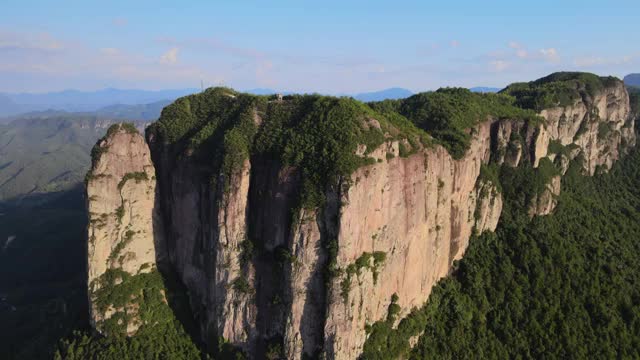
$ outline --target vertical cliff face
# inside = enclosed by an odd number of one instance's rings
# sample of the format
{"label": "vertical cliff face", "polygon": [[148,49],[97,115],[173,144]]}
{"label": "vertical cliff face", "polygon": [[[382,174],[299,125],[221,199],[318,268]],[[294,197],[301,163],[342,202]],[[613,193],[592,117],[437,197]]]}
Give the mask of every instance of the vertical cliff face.
{"label": "vertical cliff face", "polygon": [[230,188],[225,192],[218,186],[212,184],[207,176],[208,170],[202,168],[187,158],[179,162],[172,160],[169,148],[164,148],[151,137],[149,141],[157,152],[154,158],[159,176],[160,197],[159,201],[163,210],[163,224],[166,231],[165,256],[168,261],[166,265],[174,267],[188,290],[192,310],[201,327],[201,331],[212,347],[220,336],[238,347],[255,340],[256,321],[255,292],[251,285],[254,281],[254,267],[244,258],[243,245],[247,244],[248,228],[246,212],[248,199],[250,163],[246,161],[241,168],[230,180]]}
{"label": "vertical cliff face", "polygon": [[[572,99],[571,103],[539,110],[542,118],[519,118],[520,109],[508,108],[502,115],[484,114],[456,137],[468,140],[463,156],[452,156],[443,140],[440,145],[401,116],[403,103],[391,103],[392,113],[379,113],[351,100],[300,96],[282,100],[253,97],[222,88],[186,98],[166,109],[161,119],[146,134],[151,153],[139,136],[120,130],[97,145],[102,154],[95,164],[87,187],[91,216],[89,258],[91,283],[112,268],[135,274],[143,264],[157,262],[176,271],[189,292],[192,311],[201,328],[203,340],[214,350],[222,339],[258,359],[268,352],[293,360],[322,355],[330,359],[356,359],[366,341],[366,327],[389,316],[398,319],[425,303],[434,284],[451,271],[453,262],[463,257],[472,234],[496,229],[504,201],[497,172],[500,166],[529,169],[544,181],[527,199],[531,217],[552,213],[563,174],[572,159],[581,163],[587,173],[593,174],[599,166],[607,169],[636,141],[626,92],[617,81],[587,96]],[[510,100],[496,95],[497,104]],[[136,235],[125,242],[129,230]]]}
{"label": "vertical cliff face", "polygon": [[[91,170],[87,176],[87,204],[89,216],[88,239],[88,279],[90,295],[92,322],[101,331],[103,322],[121,311],[135,312],[135,308],[124,309],[130,304],[123,304],[119,307],[112,304],[103,304],[95,295],[103,286],[103,279],[110,270],[133,274],[152,270],[156,262],[156,243],[162,239],[163,233],[154,230],[154,225],[157,221],[155,169],[151,161],[149,149],[143,137],[132,126],[114,125],[109,130],[107,135],[96,144],[92,153],[94,161]],[[141,323],[134,316],[126,325],[128,334],[133,334]]]}
{"label": "vertical cliff face", "polygon": [[[479,126],[466,157],[456,161],[441,146],[404,158],[398,156],[396,144],[391,144],[390,149],[379,149],[372,155],[383,158],[388,150],[395,151],[395,157],[381,163],[360,169],[353,174],[354,184],[344,193],[339,222],[337,265],[343,271],[331,281],[325,330],[325,339],[334,339],[324,345],[329,358],[350,359],[358,357],[366,338],[365,326],[385,318],[394,293],[402,310],[399,316],[406,314],[411,308],[421,306],[426,300],[434,283],[449,272],[452,261],[462,257],[474,225],[477,196],[476,185],[481,165],[489,161],[490,139],[490,121]],[[499,215],[500,195],[492,190],[483,195],[482,211],[495,217],[482,222],[480,230],[493,230]]]}
{"label": "vertical cliff face", "polygon": [[502,209],[502,195],[497,181],[480,173],[491,162],[512,166],[536,161],[535,150],[540,134],[538,125],[515,120],[494,120],[490,119],[471,129],[472,139],[468,150],[463,158],[455,159],[443,148],[438,146],[405,158],[398,156],[397,143],[373,152],[373,156],[381,158],[391,151],[396,155],[390,160],[359,169],[352,176],[353,184],[344,194],[340,211],[337,262],[342,271],[331,282],[324,338],[333,340],[325,343],[325,353],[333,359],[352,359],[358,356],[366,339],[366,326],[387,318],[392,301],[401,307],[394,315],[398,320],[415,308],[422,306],[428,298],[433,285],[450,271],[454,260],[462,259],[472,232],[495,231]]}

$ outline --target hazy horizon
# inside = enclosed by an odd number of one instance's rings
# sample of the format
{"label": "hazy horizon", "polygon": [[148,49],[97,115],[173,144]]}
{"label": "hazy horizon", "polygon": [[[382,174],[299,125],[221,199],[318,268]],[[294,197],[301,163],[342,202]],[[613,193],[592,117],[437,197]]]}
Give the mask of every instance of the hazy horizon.
{"label": "hazy horizon", "polygon": [[0,18],[0,92],[37,93],[73,89],[91,91],[108,88],[150,90],[196,88],[223,85],[239,89],[268,88],[295,92],[354,93],[401,87],[417,92],[447,86],[473,87],[477,86],[502,87],[512,82],[530,80],[558,71],[583,71],[622,77],[640,68],[640,47],[630,47],[627,39],[638,33],[636,22],[640,4],[628,0],[611,3],[583,1],[520,3],[496,1],[490,6],[476,2],[427,4],[415,1],[402,1],[392,3],[355,1],[347,3],[332,1],[314,4],[283,1],[267,5],[263,3],[180,3],[142,0],[134,2],[114,1],[100,4],[69,0],[64,5],[38,0],[6,0]]}

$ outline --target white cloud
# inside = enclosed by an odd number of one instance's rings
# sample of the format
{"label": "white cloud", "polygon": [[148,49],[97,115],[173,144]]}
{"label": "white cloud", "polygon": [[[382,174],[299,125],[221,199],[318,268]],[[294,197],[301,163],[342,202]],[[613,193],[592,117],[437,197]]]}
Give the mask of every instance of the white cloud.
{"label": "white cloud", "polygon": [[558,52],[557,49],[553,48],[547,48],[545,49],[540,49],[539,52],[541,54],[542,58],[546,60],[551,62],[555,62],[559,61],[560,57]]}
{"label": "white cloud", "polygon": [[522,45],[519,43],[514,41],[510,41],[508,44],[509,47],[513,49],[522,49]]}
{"label": "white cloud", "polygon": [[120,53],[119,49],[115,48],[102,48],[101,50],[100,48],[100,53],[106,56],[116,56],[120,54]]}
{"label": "white cloud", "polygon": [[606,58],[602,57],[594,56],[581,57],[574,59],[574,65],[580,67],[606,66],[613,65],[622,65],[632,63],[637,57],[633,55],[627,55],[622,57],[610,58]]}
{"label": "white cloud", "polygon": [[160,63],[163,64],[167,65],[176,64],[178,61],[178,55],[179,49],[176,47],[174,47],[170,49],[160,57]]}
{"label": "white cloud", "polygon": [[224,70],[209,71],[195,64],[183,64],[179,59],[179,50],[170,48],[162,57],[150,56],[138,51],[128,51],[114,47],[96,47],[65,39],[58,39],[46,34],[26,33],[12,33],[0,30],[0,91],[14,92],[19,91],[47,91],[61,87],[74,87],[82,89],[89,89],[106,84],[110,86],[156,88],[162,88],[178,86],[197,86],[201,79],[212,83],[221,79]]}
{"label": "white cloud", "polygon": [[511,41],[506,45],[513,50],[512,56],[514,56],[520,59],[532,60],[533,61],[537,60],[539,61],[558,62],[560,58],[558,50],[555,48],[543,48],[535,52],[527,51],[527,47],[520,43],[515,41]]}
{"label": "white cloud", "polygon": [[581,58],[578,58],[574,60],[574,64],[579,67],[587,67],[596,65],[600,65],[604,64],[606,60],[604,58],[600,57],[585,57]]}
{"label": "white cloud", "polygon": [[0,49],[18,49],[43,50],[48,51],[59,50],[63,48],[63,43],[59,40],[47,33],[37,33],[21,34],[10,32],[6,32],[0,31]]}
{"label": "white cloud", "polygon": [[508,44],[508,47],[514,50],[515,50],[515,55],[519,58],[523,59],[528,57],[529,55],[528,51],[519,43],[514,41],[510,41]]}
{"label": "white cloud", "polygon": [[494,60],[489,63],[491,70],[497,72],[501,72],[507,69],[510,65],[510,63],[506,61],[502,60]]}

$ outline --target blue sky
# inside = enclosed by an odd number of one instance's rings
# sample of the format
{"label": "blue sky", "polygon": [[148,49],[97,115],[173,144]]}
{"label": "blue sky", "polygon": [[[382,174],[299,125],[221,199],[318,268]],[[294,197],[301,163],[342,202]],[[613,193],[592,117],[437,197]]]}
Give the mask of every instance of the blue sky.
{"label": "blue sky", "polygon": [[207,87],[222,84],[240,89],[263,87],[284,90],[335,93],[368,91],[397,86],[417,91],[434,89],[444,86],[503,86],[511,82],[529,80],[560,70],[587,71],[621,77],[631,72],[640,72],[640,1],[613,0],[605,1],[542,0],[525,2],[515,1],[320,1],[191,1],[137,0],[85,1],[4,0],[0,17],[0,92],[37,92],[68,89],[94,90],[108,87],[150,89],[199,87],[202,80]]}

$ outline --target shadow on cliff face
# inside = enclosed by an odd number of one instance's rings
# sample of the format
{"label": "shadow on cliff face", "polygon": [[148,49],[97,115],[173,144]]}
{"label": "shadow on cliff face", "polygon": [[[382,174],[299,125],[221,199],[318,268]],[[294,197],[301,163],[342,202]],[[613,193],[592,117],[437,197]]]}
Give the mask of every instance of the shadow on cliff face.
{"label": "shadow on cliff face", "polygon": [[[162,212],[161,202],[159,194],[160,188],[158,183],[153,212],[153,221],[154,245],[156,252],[156,264],[158,269],[162,276],[164,285],[166,291],[165,295],[168,304],[177,320],[178,320],[195,345],[205,354],[206,345],[202,340],[200,329],[197,323],[190,305],[188,290],[180,279],[179,275],[175,270],[169,259],[168,250],[168,246],[166,242],[167,234],[166,230],[163,225],[164,215]],[[204,360],[206,355],[202,355]]]}
{"label": "shadow on cliff face", "polygon": [[86,286],[86,223],[87,219],[82,184],[77,185],[66,191],[25,196],[0,203],[0,325],[0,353],[4,359],[51,359],[50,352],[59,340],[69,335],[73,329],[88,328],[88,308]]}
{"label": "shadow on cliff face", "polygon": [[[303,355],[310,359],[320,359],[320,355],[323,349],[324,341],[324,329],[326,318],[327,288],[326,288],[328,280],[326,277],[328,254],[323,246],[317,246],[305,251],[314,252],[318,259],[315,263],[309,274],[308,285],[304,291],[306,300],[304,303],[300,320],[300,334],[302,338],[302,347]],[[315,220],[322,231],[323,237],[327,237],[327,231],[321,215],[318,215]]]}
{"label": "shadow on cliff face", "polygon": [[248,208],[248,229],[249,237],[257,250],[258,255],[252,260],[257,275],[255,280],[257,315],[256,324],[259,334],[254,349],[254,356],[258,359],[266,358],[266,353],[281,354],[283,350],[283,338],[285,322],[285,304],[289,302],[287,296],[291,291],[289,282],[283,281],[285,266],[290,253],[288,245],[292,220],[292,210],[296,204],[300,181],[298,172],[294,168],[284,169],[279,161],[265,156],[256,156],[250,160],[252,164]]}
{"label": "shadow on cliff face", "polygon": [[164,281],[167,302],[176,318],[181,324],[190,337],[192,342],[201,350],[205,350],[205,344],[203,343],[199,327],[195,320],[193,313],[189,304],[188,291],[186,287],[181,282],[178,275],[171,266],[167,266],[161,265],[159,269]]}

